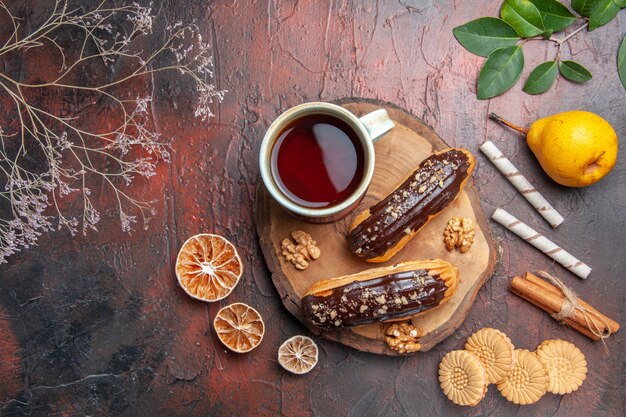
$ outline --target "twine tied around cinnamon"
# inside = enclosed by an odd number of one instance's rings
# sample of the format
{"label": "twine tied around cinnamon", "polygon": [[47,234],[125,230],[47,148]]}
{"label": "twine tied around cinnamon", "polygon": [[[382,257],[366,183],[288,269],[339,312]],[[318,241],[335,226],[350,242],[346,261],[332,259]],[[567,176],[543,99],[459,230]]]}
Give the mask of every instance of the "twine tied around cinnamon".
{"label": "twine tied around cinnamon", "polygon": [[590,311],[579,303],[577,294],[570,288],[564,284],[561,280],[542,270],[538,270],[537,274],[544,278],[560,289],[563,294],[564,298],[563,304],[561,310],[550,315],[555,319],[561,322],[565,319],[575,315],[576,310],[580,311],[586,322],[588,330],[599,338],[605,347],[606,349],[606,345],[604,339],[608,338],[612,333],[609,323],[604,318],[603,320],[606,327],[601,330],[594,320],[590,318]]}

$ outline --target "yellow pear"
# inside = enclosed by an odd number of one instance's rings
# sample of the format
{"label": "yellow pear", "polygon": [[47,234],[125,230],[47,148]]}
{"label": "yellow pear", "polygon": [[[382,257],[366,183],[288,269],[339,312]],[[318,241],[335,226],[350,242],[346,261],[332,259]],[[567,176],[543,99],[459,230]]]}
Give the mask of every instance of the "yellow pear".
{"label": "yellow pear", "polygon": [[527,144],[535,155],[544,171],[555,181],[560,184],[571,187],[581,187],[591,185],[606,176],[616,163],[618,148],[618,140],[616,132],[606,120],[596,114],[580,110],[573,110],[538,119],[527,129],[518,126],[492,113],[489,117],[514,129],[526,135]]}

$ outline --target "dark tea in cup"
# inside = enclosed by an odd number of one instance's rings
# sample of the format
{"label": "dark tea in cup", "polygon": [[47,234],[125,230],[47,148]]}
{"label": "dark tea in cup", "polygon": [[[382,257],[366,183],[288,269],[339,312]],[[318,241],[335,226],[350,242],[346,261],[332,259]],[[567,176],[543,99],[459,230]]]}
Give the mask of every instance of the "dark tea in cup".
{"label": "dark tea in cup", "polygon": [[271,172],[277,186],[284,195],[298,205],[308,208],[327,208],[339,204],[352,195],[359,186],[364,176],[364,149],[357,133],[343,120],[328,114],[309,114],[292,121],[281,130],[271,152]]}
{"label": "dark tea in cup", "polygon": [[298,105],[285,111],[273,121],[264,135],[259,154],[260,175],[265,188],[275,201],[289,213],[300,220],[315,223],[334,222],[344,217],[357,207],[365,195],[374,173],[375,161],[374,142],[395,126],[384,109],[377,109],[359,117],[343,107],[330,103],[312,102]]}

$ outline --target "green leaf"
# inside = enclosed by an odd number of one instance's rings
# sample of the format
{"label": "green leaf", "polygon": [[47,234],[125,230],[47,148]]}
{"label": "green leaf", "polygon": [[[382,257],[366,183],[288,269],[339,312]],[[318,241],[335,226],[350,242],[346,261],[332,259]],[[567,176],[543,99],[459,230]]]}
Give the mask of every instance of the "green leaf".
{"label": "green leaf", "polygon": [[583,17],[589,17],[592,13],[601,0],[572,0],[571,3],[573,9]]}
{"label": "green leaf", "polygon": [[477,93],[478,98],[482,100],[491,98],[502,94],[514,85],[520,77],[524,64],[524,58],[521,46],[512,46],[495,50],[486,60],[480,72],[478,80]]}
{"label": "green leaf", "polygon": [[520,37],[524,38],[528,38],[542,34],[544,30],[542,18],[536,6],[528,0],[505,0],[500,11],[501,18],[512,26]]}
{"label": "green leaf", "polygon": [[541,15],[545,30],[551,29],[554,32],[558,32],[562,31],[571,25],[577,19],[569,10],[569,9],[557,0],[528,0],[535,5]]}
{"label": "green leaf", "polygon": [[573,61],[562,61],[559,65],[559,70],[562,75],[567,79],[571,81],[579,83],[583,83],[588,81],[592,79],[592,75],[586,68],[579,64]]}
{"label": "green leaf", "polygon": [[589,31],[592,31],[599,27],[603,26],[610,21],[616,16],[620,9],[618,5],[614,3],[614,0],[601,0],[601,1],[594,10],[591,15],[589,21]]}
{"label": "green leaf", "polygon": [[529,94],[541,94],[548,90],[554,83],[558,74],[558,70],[556,61],[547,61],[536,67],[530,74],[523,88],[523,91]]}
{"label": "green leaf", "polygon": [[618,54],[618,73],[623,86],[626,90],[626,34],[621,43]]}
{"label": "green leaf", "polygon": [[622,8],[626,8],[626,0],[613,0],[616,5]]}
{"label": "green leaf", "polygon": [[499,48],[515,45],[519,38],[513,28],[507,23],[497,18],[489,17],[484,17],[472,21],[460,26],[454,28],[453,33],[455,37],[462,46],[470,52],[480,56],[487,57],[490,53]]}

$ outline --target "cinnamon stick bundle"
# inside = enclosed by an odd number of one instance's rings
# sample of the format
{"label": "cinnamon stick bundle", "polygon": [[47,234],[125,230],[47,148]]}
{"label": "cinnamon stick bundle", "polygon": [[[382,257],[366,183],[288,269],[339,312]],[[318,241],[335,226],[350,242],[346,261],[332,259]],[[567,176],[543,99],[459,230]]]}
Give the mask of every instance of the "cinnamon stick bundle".
{"label": "cinnamon stick bundle", "polygon": [[578,331],[584,335],[596,341],[606,338],[619,330],[620,324],[609,318],[581,299],[574,296],[567,297],[564,290],[527,271],[523,277],[515,276],[511,282],[511,292],[547,312],[568,326]]}

